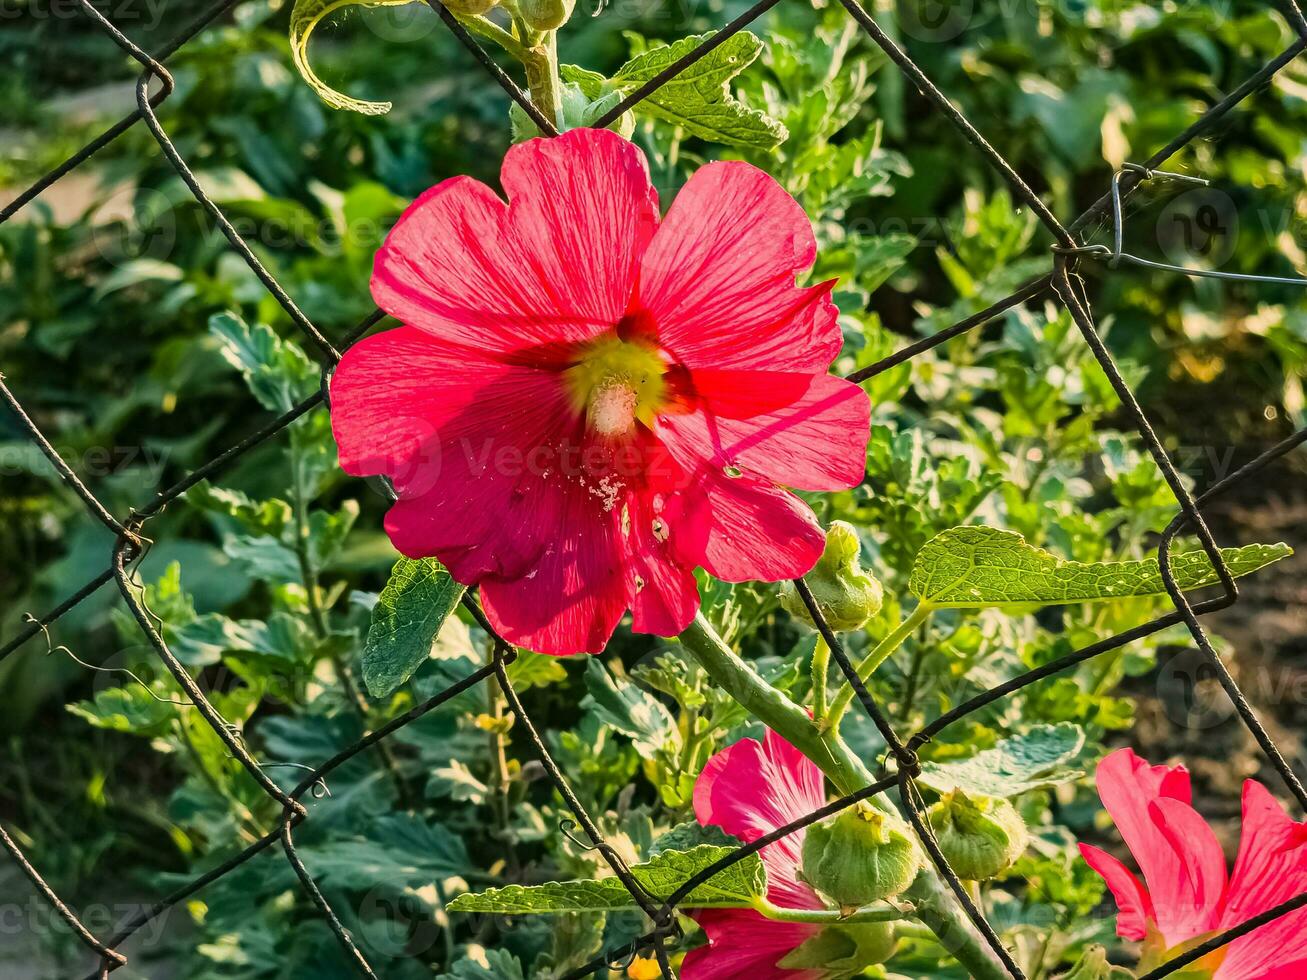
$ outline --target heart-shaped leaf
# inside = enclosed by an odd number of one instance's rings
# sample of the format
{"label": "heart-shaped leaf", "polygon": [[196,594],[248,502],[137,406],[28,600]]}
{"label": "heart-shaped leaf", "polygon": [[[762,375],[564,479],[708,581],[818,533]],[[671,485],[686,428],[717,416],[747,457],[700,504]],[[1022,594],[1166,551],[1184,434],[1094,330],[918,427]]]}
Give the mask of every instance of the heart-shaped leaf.
{"label": "heart-shaped leaf", "polygon": [[[934,607],[969,608],[1066,604],[1162,594],[1166,592],[1156,556],[1134,561],[1084,563],[1069,561],[1027,543],[1019,533],[986,526],[965,526],[948,529],[929,541],[916,556],[909,584],[910,591],[924,603]],[[1222,557],[1234,576],[1246,575],[1293,553],[1288,545],[1281,543],[1220,549]],[[1219,579],[1205,551],[1194,551],[1172,556],[1171,566],[1178,586],[1185,591],[1216,583]]]}
{"label": "heart-shaped leaf", "polygon": [[445,568],[435,559],[401,559],[396,564],[372,611],[371,621],[362,656],[362,675],[368,691],[374,698],[387,696],[408,680],[429,655],[437,633],[462,597],[464,587],[453,580]]}

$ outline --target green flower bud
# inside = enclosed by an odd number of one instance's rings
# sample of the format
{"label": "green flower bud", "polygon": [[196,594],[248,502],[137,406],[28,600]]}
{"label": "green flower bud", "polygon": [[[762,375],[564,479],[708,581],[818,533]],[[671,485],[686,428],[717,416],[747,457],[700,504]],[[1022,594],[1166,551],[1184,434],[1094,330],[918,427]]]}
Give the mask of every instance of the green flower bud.
{"label": "green flower bud", "polygon": [[1058,980],[1134,980],[1134,974],[1122,967],[1113,966],[1108,962],[1105,948],[1099,945],[1090,945],[1070,972],[1062,976]]}
{"label": "green flower bud", "polygon": [[942,852],[959,877],[969,880],[983,880],[995,877],[1012,866],[1025,850],[1029,839],[1027,827],[1019,814],[1008,800],[978,795],[969,796],[960,789],[955,789],[928,810],[928,817]]}
{"label": "green flower bud", "polygon": [[826,927],[791,952],[775,964],[782,969],[797,970],[817,969],[829,971],[825,976],[853,976],[868,967],[885,961],[892,953],[896,944],[893,928],[889,923],[869,922],[830,925]]}
{"label": "green flower bud", "polygon": [[575,0],[518,0],[518,8],[522,18],[528,26],[538,31],[555,30],[565,24],[570,18],[574,8]]}
{"label": "green flower bud", "polygon": [[[883,599],[883,590],[879,581],[860,567],[860,540],[855,529],[844,521],[834,521],[827,532],[824,551],[813,570],[805,576],[805,580],[826,622],[834,631],[850,631],[860,627],[880,610]],[[782,586],[780,594],[782,606],[793,615],[811,623],[812,619],[805,604],[792,583],[787,582]]]}
{"label": "green flower bud", "polygon": [[[622,93],[614,90],[593,101],[585,95],[580,86],[574,83],[564,83],[561,89],[559,131],[566,131],[570,129],[592,127],[597,120],[621,101]],[[539,128],[516,101],[510,104],[510,120],[513,143],[522,142],[540,135]],[[628,110],[609,125],[609,129],[628,139],[634,133],[634,115]]]}
{"label": "green flower bud", "polygon": [[922,863],[921,852],[907,825],[897,817],[883,813],[864,801],[860,801],[831,820],[808,828],[802,849],[802,878],[845,910],[851,910],[902,892],[910,886]]}

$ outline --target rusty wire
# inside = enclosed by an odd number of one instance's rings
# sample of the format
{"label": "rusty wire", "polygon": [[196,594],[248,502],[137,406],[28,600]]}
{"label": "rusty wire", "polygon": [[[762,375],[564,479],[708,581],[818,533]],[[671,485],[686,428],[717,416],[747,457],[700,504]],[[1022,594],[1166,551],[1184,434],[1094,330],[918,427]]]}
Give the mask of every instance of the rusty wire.
{"label": "rusty wire", "polygon": [[[906,738],[900,736],[865,685],[801,579],[795,585],[866,714],[884,737],[895,772],[735,851],[699,873],[667,897],[654,896],[641,886],[585,810],[523,707],[505,670],[517,652],[496,634],[471,595],[463,603],[495,642],[492,661],[310,770],[289,793],[273,782],[171,651],[143,601],[133,570],[146,549],[141,528],[170,502],[321,405],[340,350],[309,321],[197,181],[155,112],[174,90],[166,60],[238,2],[218,0],[152,56],[132,41],[87,0],[79,0],[82,11],[143,68],[137,82],[137,108],[28,187],[0,213],[0,224],[140,121],[146,125],[163,154],[236,251],[318,353],[323,389],[158,494],[149,505],[120,519],[112,515],[56,451],[0,375],[0,397],[90,515],[116,536],[107,567],[43,616],[33,617],[0,648],[1,661],[112,580],[117,582],[124,601],[157,655],[230,752],[283,811],[275,830],[141,912],[106,940],[98,938],[48,884],[2,826],[0,843],[40,894],[99,961],[89,977],[104,978],[128,961],[118,948],[144,925],[279,842],[300,883],[362,976],[377,977],[297,853],[292,831],[309,816],[301,798],[326,787],[325,776],[411,722],[480,683],[498,683],[551,780],[589,842],[576,841],[601,855],[651,923],[648,932],[567,975],[579,979],[651,951],[667,977],[673,977],[668,946],[680,937],[676,906],[700,884],[761,848],[847,806],[898,787],[901,804],[921,836],[933,863],[982,937],[1012,977],[1025,980],[1017,964],[940,851],[923,820],[915,780],[921,771],[917,751],[951,724],[1020,689],[1176,624],[1184,624],[1253,736],[1305,812],[1307,793],[1210,643],[1198,617],[1236,602],[1239,593],[1199,507],[1307,442],[1307,428],[1289,436],[1194,499],[1101,338],[1076,264],[1084,258],[1103,260],[1111,271],[1123,261],[1181,275],[1205,275],[1203,271],[1151,263],[1123,251],[1123,202],[1147,180],[1174,178],[1160,167],[1241,103],[1307,48],[1307,22],[1296,0],[1285,0],[1283,9],[1298,39],[1148,159],[1119,169],[1102,197],[1071,222],[1063,223],[1002,155],[856,0],[839,0],[852,19],[929,102],[952,123],[1052,237],[1053,271],[1018,288],[989,307],[848,376],[855,383],[867,380],[1037,297],[1049,295],[1064,305],[1181,506],[1157,548],[1162,577],[1174,611],[1082,648],[973,697]],[[1179,589],[1171,572],[1170,545],[1182,530],[1196,534],[1218,573],[1223,594],[1195,604]],[[614,107],[598,125],[609,123],[780,2],[761,0]],[[558,131],[439,0],[428,0],[448,28],[517,104],[550,136]],[[1159,980],[1283,914],[1307,905],[1306,893],[1206,941],[1143,977]],[[1113,225],[1113,246],[1080,241],[1076,234],[1107,216]],[[339,341],[344,350],[385,317],[377,309]],[[1232,275],[1250,283],[1304,284],[1304,280]]]}

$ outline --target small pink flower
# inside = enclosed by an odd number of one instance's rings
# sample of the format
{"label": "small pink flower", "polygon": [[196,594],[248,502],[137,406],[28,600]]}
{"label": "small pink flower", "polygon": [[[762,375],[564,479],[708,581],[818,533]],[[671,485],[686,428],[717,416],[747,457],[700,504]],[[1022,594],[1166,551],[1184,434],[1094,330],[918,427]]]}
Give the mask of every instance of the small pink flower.
{"label": "small pink flower", "polygon": [[794,280],[816,257],[811,225],[799,205],[768,175],[739,161],[708,164],[690,178],[663,220],[642,152],[610,131],[573,130],[557,138],[531,140],[510,149],[500,175],[507,202],[470,177],[447,179],[421,196],[401,217],[376,257],[371,291],[380,307],[407,325],[363,339],[346,353],[330,384],[332,419],[343,469],[353,474],[390,476],[400,497],[387,515],[386,530],[398,551],[411,557],[437,556],[459,582],[479,586],[488,617],[508,639],[535,650],[560,654],[600,651],[628,607],[636,630],[672,636],[686,627],[699,606],[693,567],[728,581],[787,579],[807,572],[820,555],[824,538],[809,507],[781,486],[817,491],[849,488],[863,477],[870,405],[860,388],[825,373],[842,345],[829,283],[801,289]]}
{"label": "small pink flower", "polygon": [[[1244,782],[1242,838],[1232,873],[1227,877],[1225,856],[1213,830],[1192,807],[1189,774],[1183,767],[1151,766],[1127,748],[1108,755],[1098,766],[1096,781],[1101,799],[1143,874],[1142,884],[1121,862],[1094,846],[1080,844],[1081,853],[1112,891],[1119,910],[1117,928],[1121,938],[1145,942],[1146,957],[1166,959],[1179,945],[1218,934],[1307,891],[1307,823],[1294,823],[1266,788],[1252,779]],[[1307,908],[1279,918],[1234,941],[1201,963],[1218,980],[1300,980],[1307,975]]]}
{"label": "small pink flower", "polygon": [[[697,780],[692,798],[700,825],[716,825],[747,844],[810,813],[826,803],[820,769],[780,736],[768,729],[763,742],[744,738],[710,758]],[[749,909],[699,910],[692,914],[709,938],[709,944],[691,951],[684,959],[681,975],[686,980],[823,980],[825,970],[793,970],[778,968],[777,963],[821,930],[818,925],[775,921]],[[814,891],[798,878],[805,830],[796,831],[763,848],[759,855],[768,875],[767,899],[775,906],[800,909],[826,909]]]}

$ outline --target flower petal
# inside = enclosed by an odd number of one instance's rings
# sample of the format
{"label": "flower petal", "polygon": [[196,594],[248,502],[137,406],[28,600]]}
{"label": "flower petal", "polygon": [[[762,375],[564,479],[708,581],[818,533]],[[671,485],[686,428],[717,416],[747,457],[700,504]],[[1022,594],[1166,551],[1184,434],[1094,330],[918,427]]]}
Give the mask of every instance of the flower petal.
{"label": "flower petal", "polygon": [[681,189],[646,252],[641,267],[639,302],[656,321],[660,342],[686,366],[791,371],[825,371],[843,345],[835,308],[828,298],[832,283],[806,289],[795,286],[795,275],[813,264],[817,248],[809,219],[800,206],[773,178],[747,163],[715,162],[700,168]]}
{"label": "flower petal", "polygon": [[1109,754],[1099,765],[1095,781],[1101,798],[1143,874],[1158,925],[1168,946],[1176,945],[1205,930],[1198,923],[1215,919],[1215,907],[1198,909],[1198,898],[1190,867],[1205,868],[1202,880],[1206,885],[1215,854],[1221,853],[1212,833],[1192,839],[1182,839],[1166,829],[1170,820],[1192,827],[1203,821],[1196,813],[1190,818],[1182,818],[1173,806],[1163,811],[1155,804],[1164,799],[1187,808],[1191,795],[1188,773],[1183,767],[1151,766],[1128,748]]}
{"label": "flower petal", "polygon": [[554,345],[592,338],[617,323],[628,305],[635,283],[638,262],[658,223],[658,203],[640,150],[610,131],[578,129],[551,140],[533,139],[509,149],[500,176],[509,201],[506,205],[486,186],[466,176],[445,180],[422,195],[402,215],[377,253],[371,285],[378,306],[406,323],[468,349],[548,359]]}
{"label": "flower petal", "polygon": [[716,467],[699,470],[695,487],[670,498],[666,512],[672,552],[687,567],[701,566],[713,576],[727,582],[780,581],[805,575],[816,563],[824,547],[825,536],[809,506],[794,495],[771,484],[748,476],[729,477]]}
{"label": "flower petal", "polygon": [[[1241,845],[1228,886],[1226,906],[1217,928],[1230,929],[1307,891],[1307,824],[1293,821],[1270,792],[1257,781],[1249,780],[1244,783]],[[1307,909],[1292,912],[1231,943],[1217,976],[1222,980],[1251,980],[1269,975],[1267,971],[1287,960],[1307,958]]]}
{"label": "flower petal", "polygon": [[675,637],[689,625],[700,606],[698,588],[692,569],[679,562],[671,552],[666,535],[660,532],[659,516],[654,507],[654,494],[646,492],[630,496],[618,521],[626,546],[628,570],[628,604],[632,612],[632,629],[637,632]]}
{"label": "flower petal", "polygon": [[1219,918],[1227,880],[1224,852],[1215,834],[1205,820],[1188,804],[1175,799],[1163,797],[1152,802],[1150,814],[1178,859],[1178,873],[1169,879],[1170,887],[1153,887],[1151,893],[1159,928],[1169,946],[1214,929]]}
{"label": "flower petal", "polygon": [[[822,775],[818,767],[779,735],[769,729],[762,743],[752,738],[742,739],[711,757],[698,777],[693,794],[695,815],[701,825],[716,825],[747,844],[810,813],[826,803]],[[812,890],[797,879],[805,830],[800,829],[765,847],[760,854],[768,873],[768,899],[784,907],[817,909],[825,907]]]}
{"label": "flower petal", "polygon": [[1082,856],[1091,868],[1103,878],[1114,898],[1118,908],[1117,930],[1119,937],[1133,941],[1141,941],[1146,937],[1149,922],[1155,919],[1151,901],[1147,891],[1141,882],[1120,861],[1098,848],[1081,842],[1079,846]]}
{"label": "flower petal", "polygon": [[722,370],[694,371],[694,387],[702,402],[701,411],[670,417],[668,424],[710,451],[710,460],[719,465],[734,464],[776,483],[812,491],[846,489],[860,482],[865,472],[866,449],[870,431],[870,402],[865,392],[856,385],[829,375],[808,375]]}
{"label": "flower petal", "polygon": [[777,967],[776,963],[817,933],[819,926],[770,920],[750,909],[698,910],[692,914],[709,938],[709,944],[690,951],[685,957],[680,973],[683,980],[821,980],[827,973],[823,970],[790,970]]}
{"label": "flower petal", "polygon": [[495,393],[541,380],[540,373],[524,367],[508,365],[471,352],[458,350],[422,331],[407,326],[366,337],[348,349],[330,379],[331,419],[343,469],[354,476],[387,475],[402,482],[422,465],[431,446],[439,441],[441,430],[451,421],[462,417],[480,401],[488,401]]}
{"label": "flower petal", "polygon": [[481,582],[481,596],[487,618],[506,639],[536,652],[559,655],[602,652],[627,607],[627,575],[622,547],[610,512],[583,489],[568,485],[557,520],[536,529],[548,542],[529,573],[511,578],[488,577]]}
{"label": "flower petal", "polygon": [[[556,474],[560,462],[580,444],[580,421],[571,408],[556,375],[516,367],[493,376],[464,411],[445,419],[417,451],[399,457],[400,464],[386,467],[401,498],[386,515],[385,528],[397,550],[412,558],[436,556],[463,584],[474,585],[487,575],[508,576],[525,574],[553,537],[565,506],[569,483]],[[345,420],[343,449],[367,453],[367,429],[353,431],[348,412],[337,412]],[[384,420],[378,419],[378,441],[384,442]]]}

